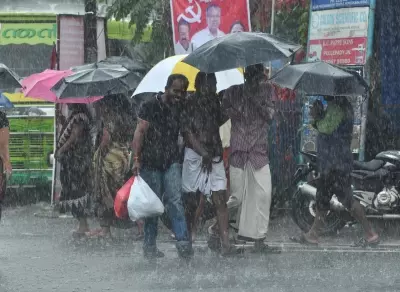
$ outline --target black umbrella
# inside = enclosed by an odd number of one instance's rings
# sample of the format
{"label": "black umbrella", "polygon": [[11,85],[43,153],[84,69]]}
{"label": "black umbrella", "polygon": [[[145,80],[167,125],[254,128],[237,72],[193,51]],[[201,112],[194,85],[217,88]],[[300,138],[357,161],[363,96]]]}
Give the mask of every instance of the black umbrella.
{"label": "black umbrella", "polygon": [[77,98],[109,95],[125,93],[136,88],[141,79],[136,73],[128,70],[120,65],[116,65],[104,63],[95,63],[71,68],[74,72],[73,74],[60,80],[51,90],[61,99],[64,98]]}
{"label": "black umbrella", "polygon": [[278,72],[271,78],[271,82],[276,84],[283,88],[288,88],[292,90],[299,90],[309,95],[349,96],[358,96],[363,95],[368,88],[368,85],[364,79],[356,72],[345,69],[323,62],[316,62],[314,63],[309,63],[293,65],[289,65],[285,67]]}
{"label": "black umbrella", "polygon": [[111,56],[99,62],[102,63],[120,65],[131,71],[139,72],[141,73],[145,73],[148,71],[145,65],[139,61],[131,59],[131,58],[124,56]]}
{"label": "black umbrella", "polygon": [[212,40],[206,43],[197,49],[181,61],[197,68],[202,72],[211,73],[241,67],[245,67],[256,64],[268,62],[288,57],[301,48],[301,46],[284,40],[270,34],[262,33],[240,32],[241,33],[229,34]]}
{"label": "black umbrella", "polygon": [[18,75],[10,69],[5,65],[1,63],[0,64],[0,90],[4,91],[9,90],[13,91],[18,88],[22,88],[22,85],[20,84]]}

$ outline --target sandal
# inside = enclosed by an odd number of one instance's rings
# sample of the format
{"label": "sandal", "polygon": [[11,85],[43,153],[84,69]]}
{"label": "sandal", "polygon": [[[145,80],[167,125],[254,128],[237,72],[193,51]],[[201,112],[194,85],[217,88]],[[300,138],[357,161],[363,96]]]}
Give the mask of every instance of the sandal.
{"label": "sandal", "polygon": [[212,226],[211,225],[208,229],[208,235],[207,244],[210,250],[215,251],[220,251],[222,247],[220,239],[218,235],[212,230]]}
{"label": "sandal", "polygon": [[303,245],[318,246],[318,242],[314,242],[308,241],[305,237],[303,233],[301,236],[297,237],[290,237],[290,240],[296,243],[302,244]]}
{"label": "sandal", "polygon": [[100,228],[99,228],[83,233],[86,235],[84,236],[90,237],[94,236],[102,232],[102,229]]}
{"label": "sandal", "polygon": [[112,237],[111,233],[105,234],[101,231],[99,232],[87,232],[86,234],[87,238],[94,239],[104,239],[108,240],[112,239]]}
{"label": "sandal", "polygon": [[372,241],[368,241],[364,238],[362,238],[357,242],[350,246],[352,247],[359,247],[363,248],[372,247],[376,247],[378,246],[380,242],[380,238],[378,236],[378,238]]}
{"label": "sandal", "polygon": [[135,234],[133,240],[136,241],[142,241],[144,238],[144,234],[137,234],[136,236]]}
{"label": "sandal", "polygon": [[75,239],[82,239],[88,236],[87,235],[86,233],[88,232],[73,231],[72,233],[72,237]]}
{"label": "sandal", "polygon": [[229,257],[233,256],[242,255],[244,252],[244,248],[236,248],[236,247],[231,245],[227,251],[221,251],[221,256],[224,257]]}

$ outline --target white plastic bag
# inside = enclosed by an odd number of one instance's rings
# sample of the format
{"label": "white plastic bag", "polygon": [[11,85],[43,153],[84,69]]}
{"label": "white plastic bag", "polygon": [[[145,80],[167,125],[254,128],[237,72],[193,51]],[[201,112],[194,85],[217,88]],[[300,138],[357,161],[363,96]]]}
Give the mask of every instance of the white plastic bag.
{"label": "white plastic bag", "polygon": [[151,217],[159,216],[164,213],[164,207],[162,202],[145,181],[139,176],[135,180],[130,190],[130,194],[127,205],[130,219],[133,221],[144,218]]}

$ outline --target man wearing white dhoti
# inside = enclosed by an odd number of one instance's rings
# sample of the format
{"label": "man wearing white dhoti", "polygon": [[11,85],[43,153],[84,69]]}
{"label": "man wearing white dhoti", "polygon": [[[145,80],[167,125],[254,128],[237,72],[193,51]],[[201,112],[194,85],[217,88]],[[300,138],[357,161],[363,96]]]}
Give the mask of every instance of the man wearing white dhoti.
{"label": "man wearing white dhoti", "polygon": [[223,108],[231,119],[231,127],[230,186],[231,195],[227,204],[230,210],[237,208],[237,215],[238,235],[255,240],[254,251],[264,251],[267,247],[264,242],[268,229],[271,200],[271,179],[268,154],[268,130],[274,114],[273,96],[274,92],[272,85],[264,82],[265,77],[263,73],[264,69],[262,64],[250,66],[245,69],[245,84],[234,86],[226,90],[223,100]]}
{"label": "man wearing white dhoti", "polygon": [[[216,78],[214,73],[208,74],[200,72],[196,77],[195,83],[196,93],[188,97],[183,112],[181,126],[186,145],[182,175],[182,181],[183,191],[190,197],[196,193],[200,193],[210,199],[215,206],[220,233],[220,238],[222,247],[221,251],[222,255],[230,255],[236,251],[230,246],[228,232],[228,215],[226,190],[227,182],[223,160],[223,150],[219,130],[220,127],[229,119],[222,114],[221,104],[216,93]],[[188,227],[192,230],[196,227],[193,221],[193,212],[196,208],[194,207],[192,212],[187,215]],[[187,204],[186,209],[190,208],[197,204]]]}

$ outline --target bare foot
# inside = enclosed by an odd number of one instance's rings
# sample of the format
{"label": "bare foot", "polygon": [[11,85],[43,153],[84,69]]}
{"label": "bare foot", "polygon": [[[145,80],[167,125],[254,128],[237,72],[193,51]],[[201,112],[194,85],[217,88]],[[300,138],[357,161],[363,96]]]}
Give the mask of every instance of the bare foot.
{"label": "bare foot", "polygon": [[379,241],[379,235],[377,233],[373,232],[367,236],[366,237],[366,241],[369,243],[374,243]]}
{"label": "bare foot", "polygon": [[107,230],[102,228],[100,229],[95,230],[95,232],[90,232],[86,234],[89,238],[112,238],[110,230]]}
{"label": "bare foot", "polygon": [[72,232],[75,234],[84,234],[90,232],[90,229],[88,228],[78,228]]}
{"label": "bare foot", "polygon": [[319,243],[318,238],[318,237],[314,235],[309,233],[306,233],[302,235],[303,239],[307,242],[313,244],[317,244]]}
{"label": "bare foot", "polygon": [[95,229],[90,231],[90,230],[86,232],[85,231],[86,236],[91,237],[96,235],[102,232],[102,229],[100,228]]}

